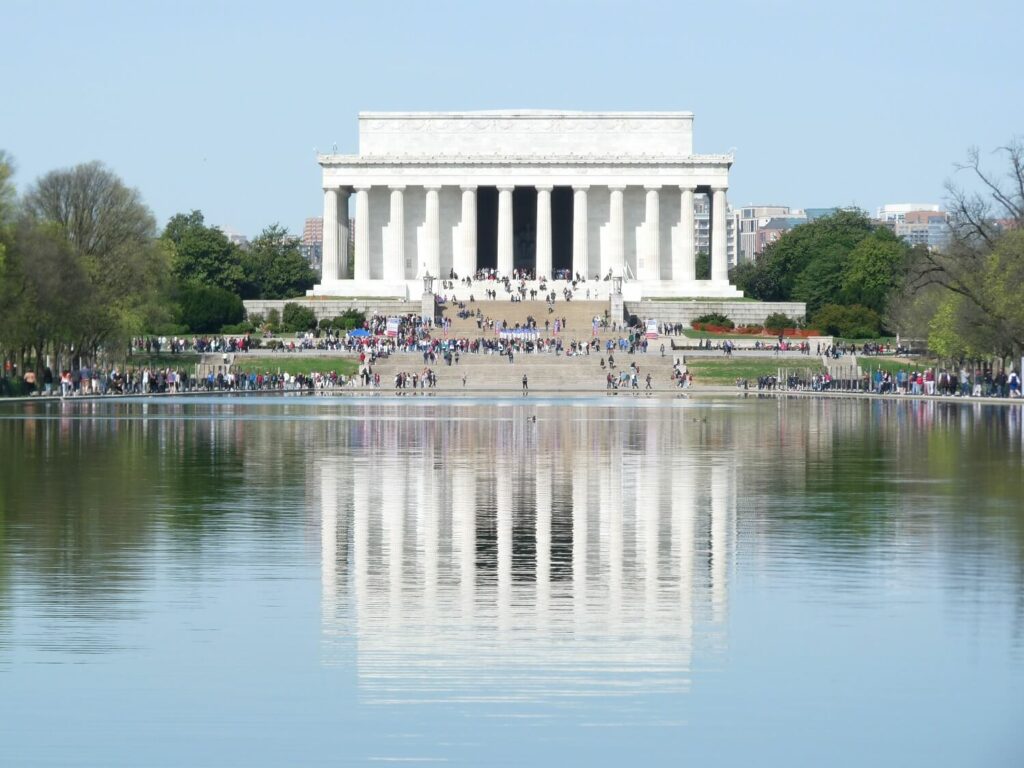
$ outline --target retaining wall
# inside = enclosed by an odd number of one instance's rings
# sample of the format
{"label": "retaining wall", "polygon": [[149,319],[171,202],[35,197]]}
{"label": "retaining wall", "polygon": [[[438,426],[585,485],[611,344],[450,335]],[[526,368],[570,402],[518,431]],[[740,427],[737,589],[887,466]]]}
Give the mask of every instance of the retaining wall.
{"label": "retaining wall", "polygon": [[625,301],[625,310],[627,314],[635,315],[642,320],[654,319],[661,323],[681,323],[687,326],[698,317],[713,313],[724,314],[737,325],[762,324],[770,314],[781,313],[793,318],[803,318],[806,313],[806,305],[802,302],[765,302],[720,300],[712,301],[691,300],[687,301],[642,300],[637,302]]}
{"label": "retaining wall", "polygon": [[362,311],[369,315],[404,315],[410,313],[420,314],[422,302],[390,299],[378,299],[370,297],[361,299],[326,299],[314,297],[301,297],[287,300],[247,300],[243,302],[247,316],[257,313],[265,317],[267,312],[274,308],[281,314],[286,303],[294,303],[312,308],[318,320],[333,318],[342,314],[349,309]]}

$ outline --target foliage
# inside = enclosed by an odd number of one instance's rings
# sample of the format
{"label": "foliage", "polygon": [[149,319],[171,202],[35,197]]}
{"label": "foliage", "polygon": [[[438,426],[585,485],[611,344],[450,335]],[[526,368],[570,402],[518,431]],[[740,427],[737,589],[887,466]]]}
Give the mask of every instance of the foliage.
{"label": "foliage", "polygon": [[845,306],[833,304],[829,304],[822,307],[813,318],[813,325],[825,334],[850,338],[877,338],[881,332],[881,319],[877,312],[861,305],[853,305]]}
{"label": "foliage", "polygon": [[241,300],[236,294],[219,287],[192,284],[183,286],[179,291],[177,297],[180,310],[180,322],[188,326],[191,331],[197,333],[215,333],[225,326],[241,322],[244,316],[244,308]]}
{"label": "foliage", "polygon": [[256,326],[250,321],[244,320],[240,322],[223,326],[220,330],[221,335],[234,336],[242,336],[254,333],[256,332]]}
{"label": "foliage", "polygon": [[188,214],[179,213],[171,218],[164,230],[162,238],[170,246],[174,276],[183,283],[221,288],[237,294],[244,281],[241,250],[217,227],[206,227],[203,215],[200,211],[194,210]]}
{"label": "foliage", "polygon": [[766,318],[764,324],[765,328],[773,330],[783,330],[787,328],[795,328],[798,324],[796,320],[783,313],[771,313]]}
{"label": "foliage", "polygon": [[735,327],[735,323],[722,313],[713,312],[699,316],[691,324],[692,328],[698,325],[711,325],[731,329]]}
{"label": "foliage", "polygon": [[699,280],[706,280],[711,278],[711,269],[710,256],[708,252],[703,250],[697,252],[695,259],[695,277]]}
{"label": "foliage", "polygon": [[250,299],[283,299],[301,295],[315,284],[318,276],[300,252],[298,239],[289,235],[287,230],[278,224],[274,224],[262,231],[252,242],[242,257],[242,266],[245,277],[241,287],[242,297]]}
{"label": "foliage", "polygon": [[155,243],[155,221],[136,190],[126,187],[120,179],[99,163],[93,162],[47,173],[29,187],[21,203],[22,213],[7,248],[2,285],[4,313],[0,341],[6,348],[32,352],[38,375],[46,355],[55,354],[58,364],[66,364],[65,354],[94,358],[100,348],[126,339],[166,316],[159,295],[166,283],[169,266],[165,251]]}
{"label": "foliage", "polygon": [[339,331],[345,331],[364,327],[366,320],[365,312],[350,308],[341,315],[337,316],[333,319],[321,321],[320,327],[333,329]]}
{"label": "foliage", "polygon": [[978,149],[968,151],[968,161],[957,168],[967,172],[978,191],[970,192],[948,183],[951,243],[944,251],[914,251],[902,296],[911,298],[928,289],[937,289],[939,298],[933,302],[935,314],[929,326],[929,342],[944,354],[956,351],[992,352],[1017,358],[1024,350],[1024,321],[1020,309],[1024,301],[1024,243],[1019,232],[1024,226],[1024,141],[1016,138],[997,151],[1008,160],[1007,183],[982,168]]}
{"label": "foliage", "polygon": [[282,323],[286,331],[301,332],[313,329],[317,324],[315,313],[312,308],[292,302],[284,304],[282,315]]}
{"label": "foliage", "polygon": [[864,305],[881,314],[886,311],[891,294],[901,283],[905,275],[910,250],[907,244],[886,227],[880,227],[859,243],[849,255],[842,276],[842,294],[846,302]]}

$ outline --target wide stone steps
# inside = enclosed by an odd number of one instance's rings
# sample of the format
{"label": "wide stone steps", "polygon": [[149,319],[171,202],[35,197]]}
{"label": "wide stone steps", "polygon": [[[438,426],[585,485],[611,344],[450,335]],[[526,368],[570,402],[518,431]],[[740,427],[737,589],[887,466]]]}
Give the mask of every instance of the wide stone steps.
{"label": "wide stone steps", "polygon": [[[484,317],[494,320],[497,326],[503,321],[510,327],[525,326],[531,316],[535,320],[543,335],[553,335],[555,318],[565,320],[564,338],[586,339],[592,337],[592,322],[594,317],[604,317],[609,305],[604,301],[559,301],[550,306],[545,301],[480,301],[466,304],[466,309],[474,315],[467,318],[458,317],[459,307],[450,303],[442,307],[441,317],[451,320],[449,336],[462,337],[494,336],[496,331],[486,328],[478,328],[475,316],[478,308]],[[550,330],[545,334],[544,325],[547,320]]]}
{"label": "wide stone steps", "polygon": [[[593,353],[589,356],[561,357],[546,353],[515,355],[511,365],[503,356],[471,353],[460,356],[460,362],[450,366],[439,360],[430,366],[438,378],[438,386],[444,388],[462,388],[462,376],[466,377],[466,388],[482,388],[500,390],[521,390],[522,375],[527,375],[530,389],[556,390],[605,390],[608,368],[602,369],[600,363],[602,355]],[[672,358],[655,355],[635,355],[617,354],[615,374],[629,369],[629,362],[635,361],[639,369],[640,387],[644,388],[647,372],[653,375],[652,385],[660,389],[671,388]],[[383,388],[393,388],[395,373],[402,372],[421,374],[425,366],[421,354],[401,353],[377,361],[373,368],[374,372],[380,374]]]}

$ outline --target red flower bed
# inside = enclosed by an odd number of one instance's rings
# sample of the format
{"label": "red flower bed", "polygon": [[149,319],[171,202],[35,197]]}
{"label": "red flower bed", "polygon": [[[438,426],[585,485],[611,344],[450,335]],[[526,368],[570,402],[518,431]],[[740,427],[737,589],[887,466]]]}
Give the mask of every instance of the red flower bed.
{"label": "red flower bed", "polygon": [[812,329],[805,329],[789,328],[781,330],[775,329],[764,329],[759,326],[741,326],[736,328],[700,323],[692,323],[692,329],[699,331],[704,331],[715,334],[732,335],[742,335],[761,336],[771,338],[777,338],[780,334],[788,338],[808,338],[822,335],[819,330]]}

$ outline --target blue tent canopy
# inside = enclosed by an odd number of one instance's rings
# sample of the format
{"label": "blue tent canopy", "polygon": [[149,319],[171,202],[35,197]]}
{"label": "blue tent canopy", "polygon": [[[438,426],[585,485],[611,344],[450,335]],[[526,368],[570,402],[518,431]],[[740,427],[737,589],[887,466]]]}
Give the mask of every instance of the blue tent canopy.
{"label": "blue tent canopy", "polygon": [[365,329],[359,329],[350,330],[347,334],[351,337],[363,338],[368,337],[371,335],[369,331]]}

